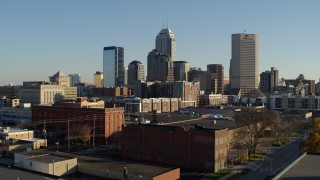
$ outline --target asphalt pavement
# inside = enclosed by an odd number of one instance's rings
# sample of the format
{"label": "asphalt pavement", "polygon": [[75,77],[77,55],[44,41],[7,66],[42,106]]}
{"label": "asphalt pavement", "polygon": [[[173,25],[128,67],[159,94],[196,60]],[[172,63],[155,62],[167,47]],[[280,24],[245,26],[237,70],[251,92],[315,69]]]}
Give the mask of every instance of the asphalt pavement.
{"label": "asphalt pavement", "polygon": [[299,148],[299,144],[302,137],[300,137],[290,142],[290,143],[279,149],[273,153],[266,156],[267,160],[261,162],[261,165],[257,167],[257,168],[241,178],[243,180],[256,180],[263,179],[268,176],[272,176],[275,175],[289,165],[302,154],[302,152]]}

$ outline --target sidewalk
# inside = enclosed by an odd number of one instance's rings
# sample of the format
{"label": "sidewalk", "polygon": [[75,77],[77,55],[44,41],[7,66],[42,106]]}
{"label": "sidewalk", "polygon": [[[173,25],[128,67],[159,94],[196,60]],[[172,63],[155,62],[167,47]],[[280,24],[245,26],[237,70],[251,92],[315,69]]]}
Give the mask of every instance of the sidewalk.
{"label": "sidewalk", "polygon": [[228,174],[218,179],[221,180],[226,180],[233,176],[233,175],[237,174],[243,170],[244,169],[249,169],[254,170],[260,167],[260,166],[261,165],[256,162],[250,162],[247,164],[243,164],[236,166],[232,168],[232,172],[231,172]]}

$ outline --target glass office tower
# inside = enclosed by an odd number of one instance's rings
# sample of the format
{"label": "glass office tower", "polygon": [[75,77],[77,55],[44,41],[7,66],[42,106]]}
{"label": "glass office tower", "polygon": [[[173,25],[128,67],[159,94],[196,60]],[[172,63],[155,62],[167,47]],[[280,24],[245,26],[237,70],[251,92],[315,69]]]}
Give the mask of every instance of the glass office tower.
{"label": "glass office tower", "polygon": [[111,46],[109,47],[104,47],[103,56],[103,63],[104,83],[104,87],[110,87],[123,86],[124,84],[124,48],[122,47]]}

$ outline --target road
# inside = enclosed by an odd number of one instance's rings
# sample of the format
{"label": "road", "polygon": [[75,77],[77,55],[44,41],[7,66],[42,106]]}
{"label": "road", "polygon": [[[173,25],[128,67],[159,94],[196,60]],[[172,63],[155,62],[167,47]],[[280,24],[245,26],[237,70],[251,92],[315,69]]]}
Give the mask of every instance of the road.
{"label": "road", "polygon": [[272,175],[274,175],[278,173],[286,167],[301,155],[301,151],[299,148],[299,144],[302,137],[300,137],[295,139],[295,140],[283,147],[268,156],[266,161],[263,161],[260,167],[252,171],[246,175],[241,178],[241,179],[246,180],[256,180],[263,179],[267,176]]}

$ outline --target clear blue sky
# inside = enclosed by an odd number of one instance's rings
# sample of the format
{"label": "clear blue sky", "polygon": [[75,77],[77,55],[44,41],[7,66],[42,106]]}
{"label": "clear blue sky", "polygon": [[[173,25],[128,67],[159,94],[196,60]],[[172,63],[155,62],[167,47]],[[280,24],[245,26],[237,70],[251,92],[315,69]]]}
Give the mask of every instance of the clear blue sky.
{"label": "clear blue sky", "polygon": [[125,48],[125,63],[126,67],[132,60],[139,60],[146,65],[147,54],[155,47],[155,37],[162,28],[163,22],[168,23],[176,37],[177,47],[177,60],[183,60],[188,61],[190,65],[206,69],[206,64],[217,63],[225,65],[225,76],[228,76],[229,66],[231,55],[231,33],[241,33],[245,28],[247,33],[256,33],[259,37],[259,72],[269,70],[272,65],[280,70],[280,77],[295,78],[301,73],[307,78],[317,80],[320,76],[319,66],[320,62],[320,0],[280,0],[261,1],[253,0],[249,1],[227,0],[222,1],[206,0],[197,1],[191,0],[163,0],[159,1],[139,0],[118,1],[114,0],[57,0],[53,1],[45,0],[0,0],[0,85],[10,84],[20,84],[24,81],[41,80],[46,80],[60,69],[66,74],[81,73],[83,81],[92,82],[94,72],[102,69],[103,46],[121,46]]}

